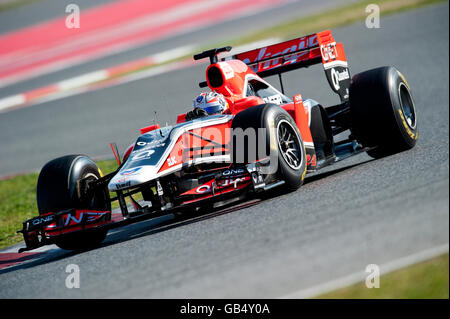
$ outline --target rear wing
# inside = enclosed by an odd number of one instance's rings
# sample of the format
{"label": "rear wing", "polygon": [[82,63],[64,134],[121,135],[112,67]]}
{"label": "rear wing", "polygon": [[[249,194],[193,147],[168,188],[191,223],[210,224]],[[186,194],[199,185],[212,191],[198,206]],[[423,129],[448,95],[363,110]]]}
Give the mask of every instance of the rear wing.
{"label": "rear wing", "polygon": [[231,57],[225,58],[221,60],[238,59],[245,63],[257,74],[262,77],[278,74],[320,63],[322,63],[328,81],[333,91],[339,95],[342,102],[348,101],[350,82],[350,74],[347,61],[342,43],[336,43],[332,35],[330,30],[325,31],[298,38],[237,54]]}

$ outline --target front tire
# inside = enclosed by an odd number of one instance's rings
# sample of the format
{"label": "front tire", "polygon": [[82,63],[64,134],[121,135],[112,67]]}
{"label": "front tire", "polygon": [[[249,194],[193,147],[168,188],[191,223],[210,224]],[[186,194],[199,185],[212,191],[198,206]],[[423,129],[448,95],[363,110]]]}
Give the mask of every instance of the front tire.
{"label": "front tire", "polygon": [[[38,177],[37,190],[37,204],[40,215],[51,212],[55,213],[64,210],[73,208],[78,209],[87,209],[107,211],[111,209],[109,198],[109,193],[106,189],[96,192],[92,198],[84,199],[80,198],[77,188],[77,183],[80,179],[87,178],[97,179],[101,177],[100,172],[96,164],[89,157],[81,155],[67,155],[53,160],[47,163],[42,169]],[[58,238],[55,244],[62,249],[73,250],[90,248],[99,244],[105,239],[108,230],[93,230],[80,233],[69,234]]]}
{"label": "front tire", "polygon": [[395,67],[381,67],[357,74],[352,78],[352,82],[350,88],[350,104],[352,124],[352,133],[363,146],[375,147],[367,153],[374,158],[379,158],[410,149],[415,146],[418,137],[417,118],[414,101],[413,101],[409,86],[403,75]]}

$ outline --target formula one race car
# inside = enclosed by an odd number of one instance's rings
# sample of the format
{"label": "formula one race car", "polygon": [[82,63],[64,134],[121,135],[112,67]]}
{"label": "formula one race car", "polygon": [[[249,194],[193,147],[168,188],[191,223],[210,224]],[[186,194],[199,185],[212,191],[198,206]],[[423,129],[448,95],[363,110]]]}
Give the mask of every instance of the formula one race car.
{"label": "formula one race car", "polygon": [[[231,47],[217,48],[195,55],[194,59],[210,58],[210,64],[206,70],[206,82],[200,83],[200,87],[207,87],[225,97],[230,109],[223,114],[205,116],[201,114],[180,114],[175,125],[162,127],[157,124],[141,129],[141,134],[120,159],[116,146],[113,150],[119,165],[116,171],[104,176],[93,161],[85,155],[69,155],[49,161],[41,170],[37,186],[37,200],[39,216],[24,222],[22,231],[26,245],[21,251],[30,250],[48,244],[55,244],[64,249],[82,249],[97,245],[105,239],[108,229],[167,214],[193,212],[201,213],[218,206],[278,187],[283,187],[288,191],[297,190],[303,183],[305,175],[350,156],[363,152],[377,158],[410,149],[415,145],[418,136],[416,112],[409,85],[401,73],[393,67],[382,67],[363,72],[351,77],[342,43],[336,43],[329,30],[223,58],[218,57],[219,53],[231,51]],[[333,91],[339,96],[341,103],[326,107],[311,99],[307,99],[298,94],[291,98],[284,94],[281,73],[322,62],[326,77]],[[279,75],[281,92],[263,79],[271,75]],[[111,214],[111,202],[118,200],[121,214]],[[348,131],[348,138],[337,141],[335,136]]]}

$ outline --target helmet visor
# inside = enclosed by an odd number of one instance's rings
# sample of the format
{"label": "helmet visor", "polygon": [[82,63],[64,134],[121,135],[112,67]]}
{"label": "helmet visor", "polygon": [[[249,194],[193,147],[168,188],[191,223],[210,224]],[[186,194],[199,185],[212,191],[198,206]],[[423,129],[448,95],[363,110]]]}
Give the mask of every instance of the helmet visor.
{"label": "helmet visor", "polygon": [[210,106],[204,107],[204,110],[210,115],[218,113],[222,113],[223,110],[223,106],[219,105],[214,105],[216,106]]}

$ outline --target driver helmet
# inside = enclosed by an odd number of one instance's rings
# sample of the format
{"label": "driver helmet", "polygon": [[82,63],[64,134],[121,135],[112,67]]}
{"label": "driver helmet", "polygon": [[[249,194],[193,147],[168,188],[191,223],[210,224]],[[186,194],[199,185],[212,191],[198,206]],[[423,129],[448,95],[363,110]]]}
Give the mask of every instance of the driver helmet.
{"label": "driver helmet", "polygon": [[196,97],[193,101],[193,107],[196,108],[200,107],[206,111],[210,115],[217,114],[221,114],[225,112],[229,107],[227,101],[223,95],[216,92],[209,92],[205,93],[202,93]]}

